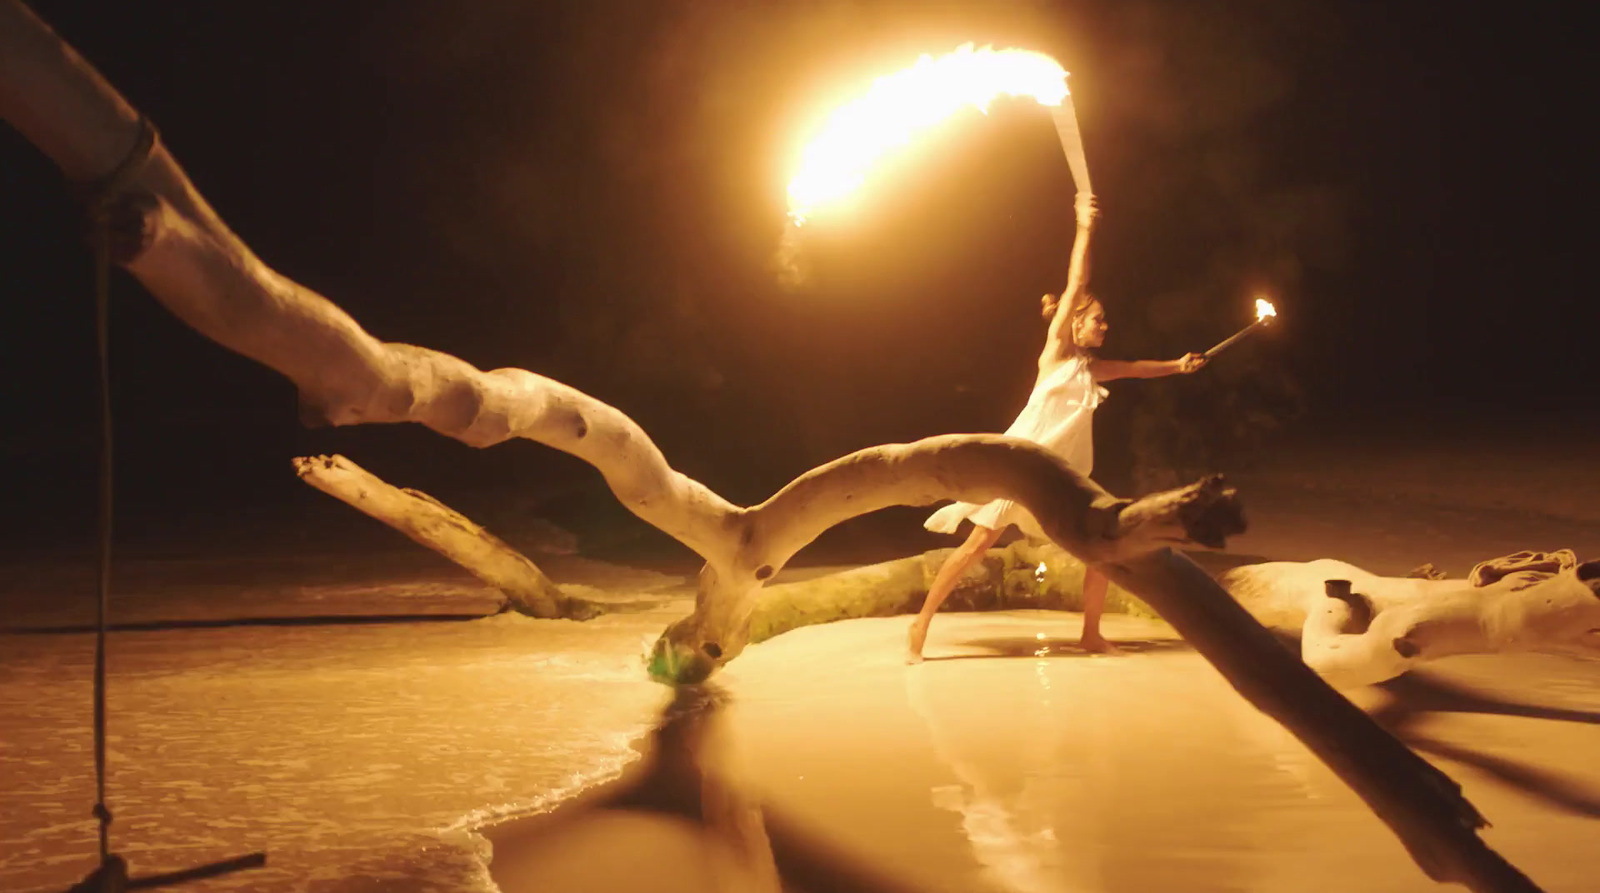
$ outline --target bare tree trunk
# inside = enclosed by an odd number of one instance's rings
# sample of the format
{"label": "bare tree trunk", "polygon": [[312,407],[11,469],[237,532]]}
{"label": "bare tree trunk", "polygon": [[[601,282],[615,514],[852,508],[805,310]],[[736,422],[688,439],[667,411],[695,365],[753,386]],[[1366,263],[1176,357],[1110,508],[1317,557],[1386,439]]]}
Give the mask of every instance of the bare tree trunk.
{"label": "bare tree trunk", "polygon": [[1482,819],[1450,781],[1381,730],[1283,648],[1198,567],[1163,547],[1186,540],[1215,546],[1243,526],[1235,494],[1215,479],[1135,502],[1115,498],[1038,445],[1001,436],[955,435],[863,450],[807,472],[761,505],[741,509],[671,467],[647,435],[622,412],[565,385],[521,369],[480,370],[461,359],[424,348],[378,341],[331,301],[271,270],[231,233],[125,100],[18,0],[0,0],[0,114],[87,191],[109,227],[118,260],[168,309],[204,336],[286,375],[299,389],[306,417],[334,424],[412,421],[476,447],[522,436],[573,454],[595,466],[624,506],[706,558],[694,614],[668,628],[657,645],[655,668],[674,681],[699,681],[745,646],[757,590],[802,547],[840,521],[892,505],[926,505],[946,498],[979,503],[1006,496],[1029,508],[1051,540],[1085,561],[1105,565],[1114,579],[1149,603],[1224,674],[1244,696],[1282,722],[1346,780],[1398,833],[1429,876],[1486,891],[1532,890],[1533,885],[1477,840]]}
{"label": "bare tree trunk", "polygon": [[592,602],[566,595],[526,557],[472,521],[428,495],[415,490],[396,488],[342,456],[297,457],[293,462],[300,479],[399,531],[413,540],[443,555],[485,582],[501,591],[515,610],[534,617],[585,620],[604,612],[602,607]]}

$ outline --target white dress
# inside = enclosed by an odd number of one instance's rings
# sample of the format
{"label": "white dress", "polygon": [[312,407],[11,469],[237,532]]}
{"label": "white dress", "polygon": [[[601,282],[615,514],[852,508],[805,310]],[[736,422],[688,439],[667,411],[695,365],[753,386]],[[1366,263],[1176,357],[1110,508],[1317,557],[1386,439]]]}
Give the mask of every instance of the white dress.
{"label": "white dress", "polygon": [[[1095,382],[1090,370],[1089,357],[1080,352],[1062,363],[1036,386],[1023,410],[1004,433],[1040,444],[1064,458],[1073,469],[1087,476],[1093,468],[1092,419],[1094,410],[1107,395],[1106,389]],[[982,505],[960,502],[941,508],[928,518],[924,527],[937,533],[956,533],[963,518],[983,527],[999,530],[1014,523],[1031,536],[1044,537],[1037,522],[1025,508],[1008,499],[998,499]]]}

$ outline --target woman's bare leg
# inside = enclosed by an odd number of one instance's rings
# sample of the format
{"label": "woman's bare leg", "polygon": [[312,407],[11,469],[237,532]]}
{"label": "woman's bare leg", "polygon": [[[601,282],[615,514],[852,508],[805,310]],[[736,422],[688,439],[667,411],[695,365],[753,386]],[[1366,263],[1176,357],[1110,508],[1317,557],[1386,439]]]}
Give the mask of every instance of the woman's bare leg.
{"label": "woman's bare leg", "polygon": [[1083,585],[1084,607],[1084,618],[1080,646],[1089,651],[1108,654],[1120,654],[1121,650],[1103,637],[1099,629],[1101,616],[1103,612],[1108,588],[1108,579],[1092,566],[1086,566]]}
{"label": "woman's bare leg", "polygon": [[962,575],[999,537],[1001,530],[976,526],[965,542],[951,553],[937,573],[920,612],[911,624],[908,635],[907,663],[919,663],[922,659],[921,652],[934,614],[953,590]]}

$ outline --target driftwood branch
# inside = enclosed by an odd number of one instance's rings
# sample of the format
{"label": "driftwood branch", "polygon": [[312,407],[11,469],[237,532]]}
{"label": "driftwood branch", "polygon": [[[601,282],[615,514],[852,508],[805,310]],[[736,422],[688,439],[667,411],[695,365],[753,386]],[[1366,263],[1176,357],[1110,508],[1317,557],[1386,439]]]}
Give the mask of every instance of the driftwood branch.
{"label": "driftwood branch", "polygon": [[[851,568],[801,581],[767,586],[759,594],[750,625],[750,642],[756,643],[799,627],[850,619],[914,614],[919,610],[937,572],[952,550],[941,549],[866,566]],[[1085,564],[1053,544],[1024,539],[987,552],[962,575],[944,606],[945,611],[1043,610],[1081,611]],[[1118,589],[1108,595],[1106,610],[1149,613],[1149,609]]]}
{"label": "driftwood branch", "polygon": [[[701,678],[744,647],[756,589],[817,534],[843,519],[889,505],[1012,497],[1030,509],[1054,541],[1083,559],[1105,565],[1115,579],[1168,619],[1251,701],[1281,720],[1350,783],[1394,828],[1432,878],[1464,882],[1476,890],[1530,890],[1534,887],[1485,847],[1472,832],[1483,823],[1453,784],[1390,738],[1284,649],[1197,566],[1159,547],[1168,541],[1218,542],[1242,521],[1234,494],[1217,479],[1136,503],[1115,499],[1038,446],[998,436],[953,436],[860,451],[803,476],[761,506],[742,510],[672,468],[647,435],[626,414],[565,385],[521,369],[481,370],[460,359],[420,347],[379,341],[329,300],[271,270],[227,228],[160,142],[148,143],[146,126],[127,102],[18,0],[0,0],[0,115],[57,164],[113,226],[117,259],[168,309],[199,333],[284,375],[297,385],[307,417],[336,425],[412,421],[479,448],[522,436],[570,453],[597,467],[625,507],[706,558],[695,613],[663,634],[655,665],[678,681]],[[112,188],[102,180],[117,171]]]}
{"label": "driftwood branch", "polygon": [[427,494],[391,485],[342,456],[296,457],[293,464],[301,480],[391,527],[458,564],[484,582],[500,590],[518,612],[541,618],[589,619],[603,612],[594,603],[564,594],[533,562],[485,529]]}
{"label": "driftwood branch", "polygon": [[1458,654],[1530,651],[1600,657],[1600,560],[1572,563],[1558,572],[1509,574],[1479,586],[1468,580],[1381,577],[1342,561],[1322,559],[1309,562],[1272,562],[1233,569],[1220,577],[1222,583],[1260,623],[1300,637],[1303,660],[1334,687],[1350,688],[1389,680],[1424,662]]}
{"label": "driftwood branch", "polygon": [[660,678],[698,682],[745,647],[757,590],[799,550],[828,528],[848,518],[894,505],[926,505],[944,498],[979,503],[1005,496],[1027,507],[1054,542],[1085,561],[1096,562],[1128,558],[1176,542],[1218,542],[1221,536],[1244,530],[1236,492],[1217,477],[1135,501],[1114,497],[1047,450],[1027,441],[995,435],[944,435],[907,444],[870,447],[807,472],[765,502],[729,520],[737,547],[726,563],[709,561],[701,575],[696,611],[666,631],[652,654],[652,670]]}
{"label": "driftwood branch", "polygon": [[[453,562],[506,595],[509,607],[530,616],[545,618],[588,619],[605,611],[602,605],[566,595],[530,559],[470,519],[426,493],[392,485],[341,455],[295,458],[293,464],[300,479],[394,529]],[[941,549],[796,582],[761,587],[749,623],[749,642],[756,643],[799,627],[856,618],[892,616],[916,612],[949,549]],[[1004,548],[991,550],[961,578],[948,603],[949,610],[1080,609],[1083,563],[1053,544],[1021,539]]]}

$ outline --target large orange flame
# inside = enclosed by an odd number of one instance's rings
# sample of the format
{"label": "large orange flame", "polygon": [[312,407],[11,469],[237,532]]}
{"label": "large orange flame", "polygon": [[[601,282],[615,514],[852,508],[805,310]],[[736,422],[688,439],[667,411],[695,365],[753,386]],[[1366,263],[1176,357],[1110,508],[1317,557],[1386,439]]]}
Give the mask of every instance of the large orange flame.
{"label": "large orange flame", "polygon": [[837,109],[817,136],[804,148],[801,169],[788,186],[790,216],[799,226],[816,207],[841,198],[863,184],[869,170],[880,158],[969,105],[987,114],[988,105],[1000,95],[1027,96],[1046,106],[1059,106],[1068,94],[1065,70],[1049,55],[1021,49],[977,49],[969,43],[937,59],[924,55],[911,67],[875,80],[867,94]]}

